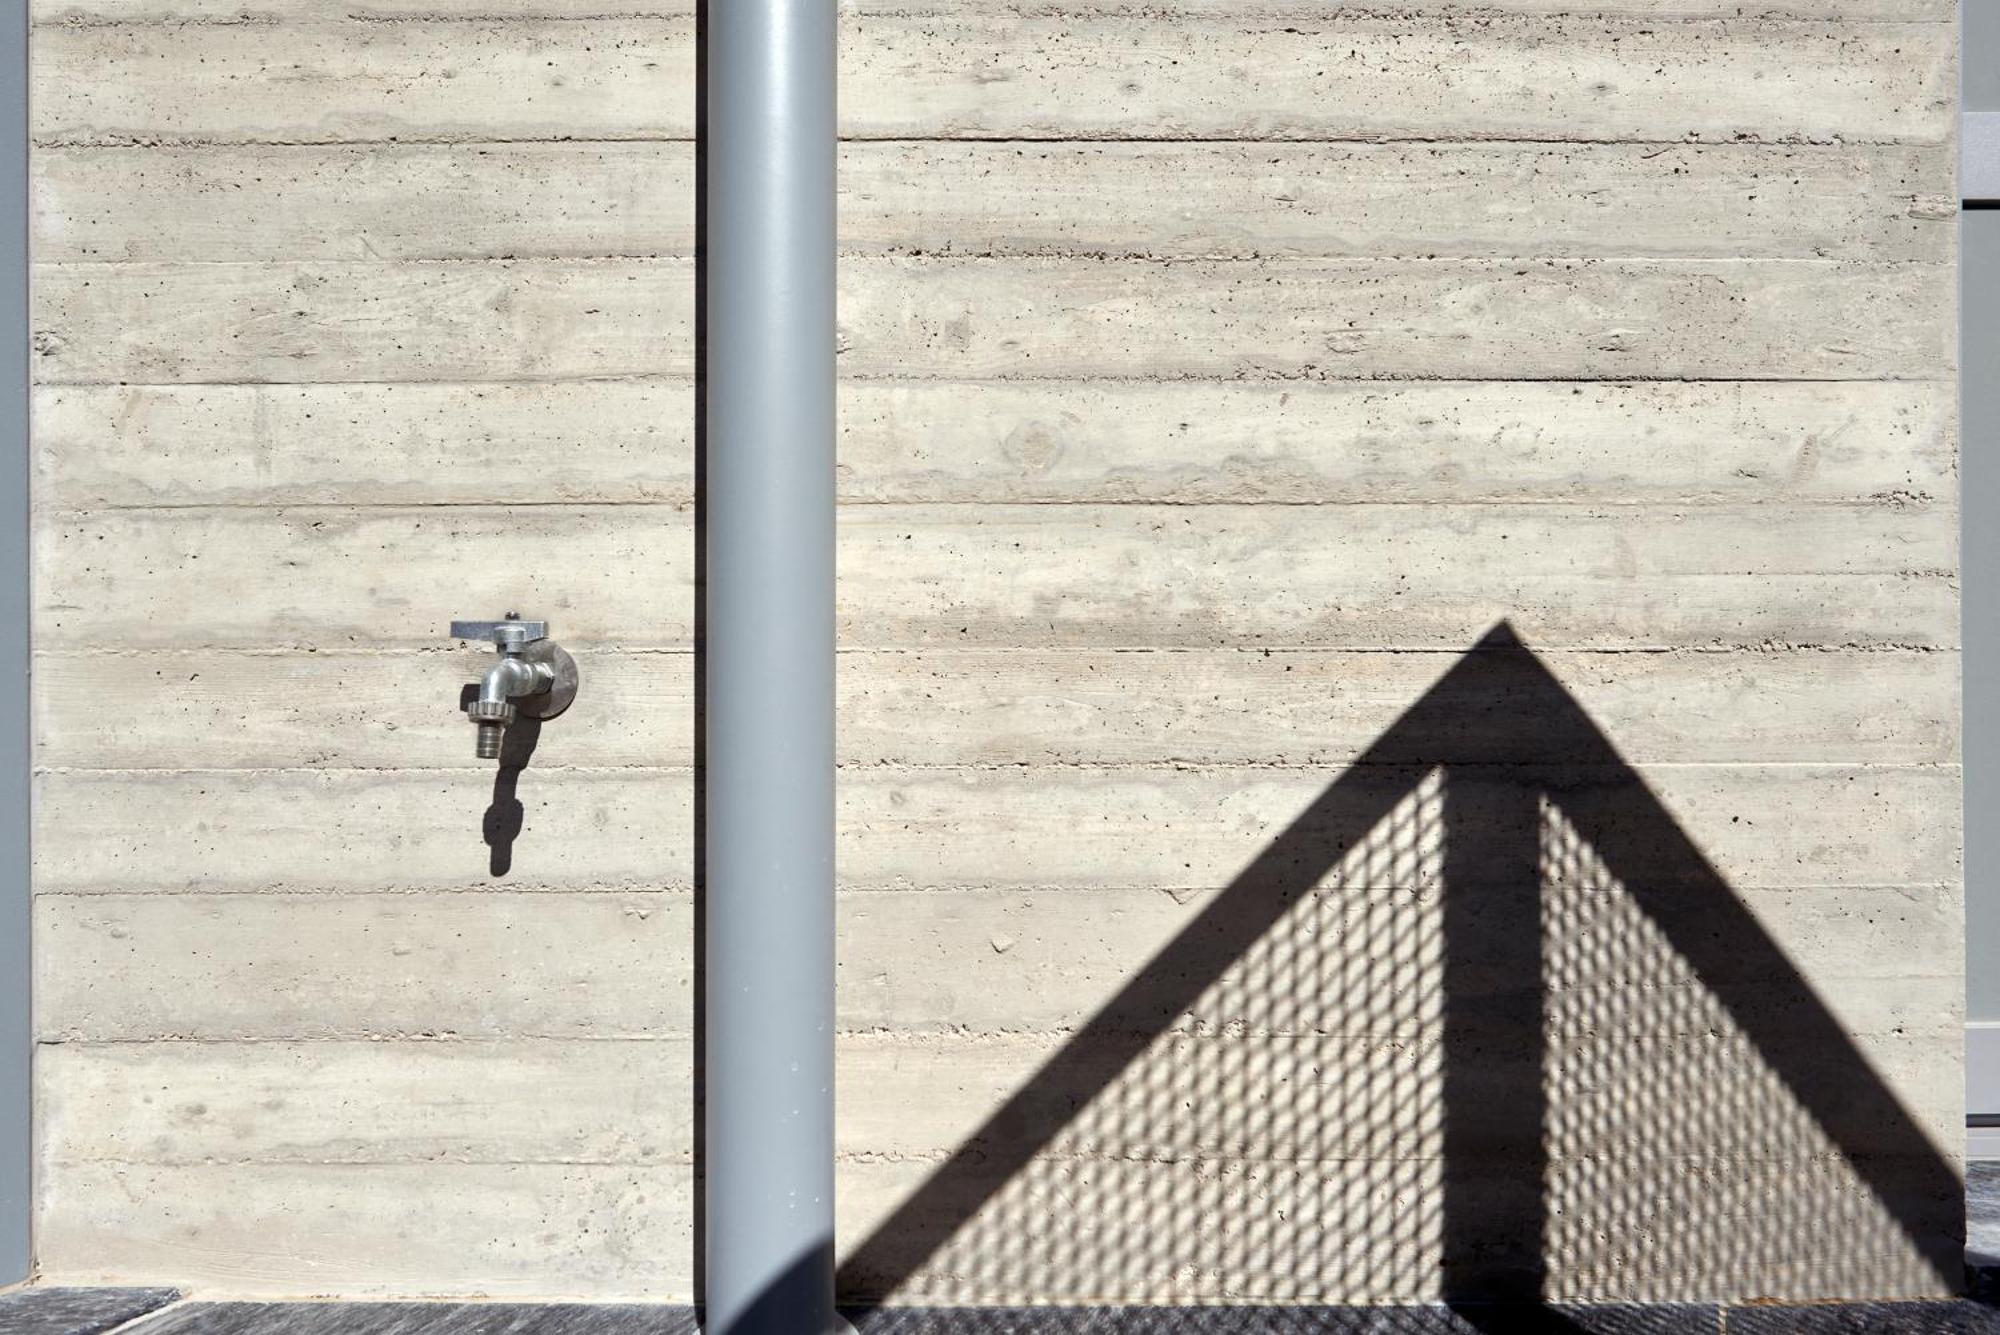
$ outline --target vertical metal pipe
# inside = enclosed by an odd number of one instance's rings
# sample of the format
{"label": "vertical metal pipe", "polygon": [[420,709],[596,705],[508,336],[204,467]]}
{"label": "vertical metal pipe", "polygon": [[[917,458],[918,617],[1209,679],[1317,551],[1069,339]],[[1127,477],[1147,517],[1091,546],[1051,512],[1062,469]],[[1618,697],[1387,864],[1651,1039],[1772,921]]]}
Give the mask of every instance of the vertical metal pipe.
{"label": "vertical metal pipe", "polygon": [[707,27],[706,324],[706,1064],[705,1326],[710,1335],[822,1335],[833,1330],[834,721],[835,0],[710,0]]}

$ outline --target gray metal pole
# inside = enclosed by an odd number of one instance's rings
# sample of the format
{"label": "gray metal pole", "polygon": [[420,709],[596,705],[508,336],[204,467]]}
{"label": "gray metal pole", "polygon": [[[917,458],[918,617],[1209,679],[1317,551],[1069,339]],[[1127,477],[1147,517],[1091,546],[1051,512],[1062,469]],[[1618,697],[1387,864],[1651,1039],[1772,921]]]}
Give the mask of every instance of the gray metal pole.
{"label": "gray metal pole", "polygon": [[707,25],[706,326],[706,1180],[705,1326],[710,1335],[824,1335],[833,1330],[834,673],[836,0],[710,0]]}

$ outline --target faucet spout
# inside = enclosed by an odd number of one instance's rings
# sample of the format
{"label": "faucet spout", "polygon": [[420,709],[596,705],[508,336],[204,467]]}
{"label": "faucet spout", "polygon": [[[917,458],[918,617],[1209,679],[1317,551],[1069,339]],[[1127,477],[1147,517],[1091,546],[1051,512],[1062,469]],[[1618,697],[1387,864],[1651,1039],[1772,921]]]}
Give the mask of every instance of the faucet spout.
{"label": "faucet spout", "polygon": [[482,675],[476,699],[467,705],[467,714],[477,724],[476,757],[482,759],[494,759],[500,755],[505,728],[516,718],[515,698],[543,694],[554,684],[555,674],[548,665],[521,657],[520,645],[503,645],[500,658]]}
{"label": "faucet spout", "polygon": [[519,645],[507,645],[502,648],[502,655],[482,676],[477,697],[466,709],[477,727],[475,756],[480,759],[499,758],[505,729],[517,716],[514,698],[543,694],[554,684],[555,674],[547,664],[522,658]]}
{"label": "faucet spout", "polygon": [[485,704],[508,704],[513,697],[538,694],[548,689],[554,679],[553,671],[546,664],[533,662],[519,656],[508,655],[498,658],[481,678],[478,702]]}

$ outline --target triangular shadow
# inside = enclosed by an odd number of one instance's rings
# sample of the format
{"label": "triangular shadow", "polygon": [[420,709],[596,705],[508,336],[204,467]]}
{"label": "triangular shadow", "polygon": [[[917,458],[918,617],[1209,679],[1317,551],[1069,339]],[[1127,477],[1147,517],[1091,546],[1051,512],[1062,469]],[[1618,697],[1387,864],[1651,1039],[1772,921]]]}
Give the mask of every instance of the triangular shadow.
{"label": "triangular shadow", "polygon": [[1671,949],[1858,1182],[1865,1197],[1946,1291],[1961,1287],[1962,1180],[1774,940],[1550,669],[1502,621],[1412,706],[844,1259],[838,1274],[842,1301],[866,1311],[918,1273],[963,1227],[1039,1157],[1291,909],[1427,781],[1441,772],[1442,962],[1440,1293],[1451,1304],[1540,1303],[1548,1295],[1549,1141],[1546,869],[1551,809],[1637,907],[1648,935]]}

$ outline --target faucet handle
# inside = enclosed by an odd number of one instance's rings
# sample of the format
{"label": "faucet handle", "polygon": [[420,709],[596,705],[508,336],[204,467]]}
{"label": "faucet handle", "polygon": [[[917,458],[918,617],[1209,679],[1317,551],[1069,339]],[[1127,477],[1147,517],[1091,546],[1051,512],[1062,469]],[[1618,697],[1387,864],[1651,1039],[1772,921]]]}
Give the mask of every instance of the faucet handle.
{"label": "faucet handle", "polygon": [[519,645],[548,638],[547,621],[526,621],[510,617],[502,620],[452,620],[449,632],[451,638],[488,641],[498,646],[509,644]]}

